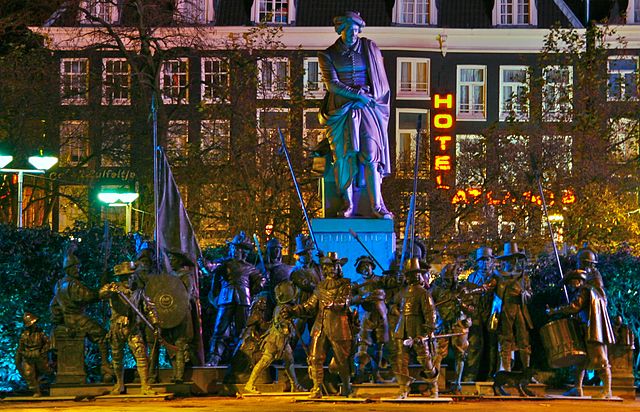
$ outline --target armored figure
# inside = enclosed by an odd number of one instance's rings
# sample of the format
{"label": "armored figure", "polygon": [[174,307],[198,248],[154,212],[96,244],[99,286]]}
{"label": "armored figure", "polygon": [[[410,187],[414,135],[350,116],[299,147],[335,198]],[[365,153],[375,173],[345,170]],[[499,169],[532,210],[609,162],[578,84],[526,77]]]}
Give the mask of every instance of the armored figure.
{"label": "armored figure", "polygon": [[[265,268],[267,280],[267,289],[270,295],[270,303],[273,305],[276,303],[275,296],[275,287],[282,282],[290,280],[291,274],[294,268],[290,265],[286,264],[282,262],[282,246],[280,242],[277,238],[271,238],[266,245]],[[274,305],[270,308],[273,309]]]}
{"label": "armored figure", "polygon": [[436,384],[438,372],[433,363],[432,359],[435,352],[435,343],[432,338],[436,327],[436,311],[434,302],[430,293],[422,284],[423,274],[429,271],[426,267],[421,269],[418,258],[411,258],[407,263],[403,274],[408,284],[403,293],[400,316],[393,335],[394,341],[394,362],[392,363],[397,382],[400,386],[399,398],[403,399],[408,396],[412,379],[409,373],[409,366],[410,350],[413,349],[422,368],[421,374],[434,389],[434,393],[437,397],[437,388]]}
{"label": "armored figure", "polygon": [[[368,256],[360,256],[356,261],[356,270],[365,280],[361,283],[353,285],[353,297],[352,304],[360,306],[364,312],[361,327],[357,339],[357,352],[355,358],[357,369],[358,380],[363,380],[367,365],[372,364],[372,376],[378,381],[382,381],[378,370],[383,360],[383,353],[384,347],[389,341],[389,326],[387,314],[387,307],[385,302],[386,296],[385,290],[395,286],[397,282],[395,277],[389,277],[377,276],[373,274],[377,264]],[[373,360],[369,352],[369,348],[374,346],[374,342],[377,345]]]}
{"label": "armored figure", "polygon": [[150,299],[146,296],[137,279],[130,275],[134,273],[134,267],[128,261],[115,267],[114,272],[118,280],[104,285],[100,288],[99,295],[101,299],[108,299],[111,311],[109,338],[111,346],[113,367],[116,378],[116,382],[111,391],[112,394],[122,394],[126,392],[124,381],[124,345],[127,344],[136,361],[136,365],[141,385],[141,394],[146,395],[156,394],[149,384],[149,376],[147,350],[145,342],[143,329],[145,326],[136,309],[153,325],[155,330],[159,331],[159,318],[154,306]]}
{"label": "armored figure", "polygon": [[587,278],[586,277],[586,282],[597,288],[604,289],[604,285],[602,277],[599,271],[596,266],[598,262],[596,252],[586,246],[583,249],[579,250],[577,256],[577,269],[585,270]]}
{"label": "armored figure", "polygon": [[87,336],[90,340],[98,345],[101,357],[101,370],[104,381],[109,381],[113,375],[108,363],[108,349],[106,339],[106,330],[96,321],[85,314],[85,306],[98,301],[98,293],[84,285],[80,280],[79,268],[80,262],[71,248],[63,260],[63,268],[65,272],[65,276],[57,282],[54,291],[54,296],[50,304],[50,309],[54,325],[61,325],[65,327],[72,333],[79,336]]}
{"label": "armored figure", "polygon": [[497,258],[503,262],[502,270],[495,273],[488,283],[481,288],[485,291],[494,291],[494,302],[491,316],[499,318],[498,334],[500,358],[500,370],[511,371],[511,365],[514,351],[518,350],[523,367],[529,369],[530,363],[531,349],[529,331],[533,325],[527,306],[532,294],[529,276],[525,271],[526,255],[519,250],[517,244],[512,241],[504,244],[504,254]]}
{"label": "armored figure", "polygon": [[463,301],[467,291],[458,283],[458,278],[460,266],[456,264],[448,264],[442,269],[440,277],[431,288],[438,315],[437,330],[438,334],[453,334],[457,335],[437,340],[437,350],[434,360],[434,365],[439,371],[442,360],[447,356],[450,342],[455,354],[455,374],[454,391],[458,393],[461,391],[461,382],[469,343],[468,338],[469,328],[472,322],[467,314],[472,313],[474,309]]}
{"label": "armored figure", "polygon": [[37,326],[38,317],[30,313],[25,312],[23,317],[24,329],[20,336],[18,346],[15,357],[15,364],[20,374],[33,392],[33,397],[38,397],[42,396],[40,385],[40,381],[41,377],[49,373],[48,360],[48,352],[50,349],[50,342],[46,334]]}
{"label": "armored figure", "polygon": [[[229,256],[214,270],[212,285],[209,297],[210,302],[217,308],[217,314],[209,352],[208,366],[217,366],[223,357],[227,345],[224,338],[230,339],[232,345],[237,341],[246,324],[252,293],[256,293],[265,285],[265,280],[259,270],[253,265],[246,261],[249,251],[253,249],[253,245],[246,237],[245,232],[240,232],[232,241],[228,242]],[[233,323],[233,333],[228,332]]]}
{"label": "armored figure", "polygon": [[326,278],[319,283],[312,296],[302,304],[294,307],[294,313],[299,316],[317,313],[311,332],[311,340],[309,346],[308,358],[309,374],[313,382],[313,386],[309,398],[321,398],[324,374],[323,367],[329,345],[333,351],[333,359],[330,368],[338,371],[342,383],[341,390],[341,395],[348,396],[350,392],[350,380],[353,342],[354,334],[352,330],[355,320],[350,308],[351,294],[351,284],[349,280],[344,278],[342,274],[342,267],[347,262],[346,258],[339,259],[335,252],[331,252],[320,259],[322,270]]}
{"label": "armored figure", "polygon": [[303,389],[298,383],[294,366],[293,352],[289,344],[291,337],[295,332],[292,316],[293,316],[292,309],[297,294],[297,290],[291,282],[287,280],[278,284],[275,288],[275,293],[277,304],[271,325],[264,338],[261,344],[262,356],[253,369],[249,378],[245,386],[246,391],[252,393],[259,393],[254,385],[257,378],[274,360],[284,360],[284,371],[289,381],[291,392],[303,391]]}
{"label": "armored figure", "polygon": [[344,204],[341,214],[346,218],[355,215],[353,185],[363,186],[360,182],[365,180],[373,217],[392,218],[391,214],[386,208],[382,199],[381,186],[382,178],[390,174],[390,165],[388,131],[390,91],[381,53],[374,41],[357,37],[365,23],[358,12],[347,12],[342,16],[334,17],[335,31],[341,36],[334,44],[318,55],[319,65],[327,92],[321,109],[320,120],[327,125],[327,133],[334,156],[334,172],[337,192]]}
{"label": "armored figure", "polygon": [[587,358],[585,362],[577,367],[576,386],[578,396],[583,396],[583,380],[586,369],[596,369],[604,380],[602,398],[612,398],[611,385],[611,370],[608,358],[608,351],[607,346],[615,343],[614,333],[608,316],[606,295],[603,289],[587,283],[587,272],[578,268],[565,275],[563,282],[578,291],[568,305],[552,309],[547,309],[547,315],[553,315],[557,314],[568,315],[577,314],[583,326],[587,353]]}
{"label": "armored figure", "polygon": [[[300,234],[296,238],[296,249],[295,253],[298,257],[290,277],[292,282],[299,290],[297,301],[299,304],[306,302],[313,294],[317,286],[324,278],[320,267],[313,259],[312,252],[315,248],[312,239],[308,236]],[[292,338],[290,343],[293,350],[295,350],[298,341],[304,333],[306,327],[310,334],[314,322],[315,313],[311,313],[306,317],[300,317],[295,320],[296,333]]]}
{"label": "armored figure", "polygon": [[[497,364],[497,340],[496,331],[489,328],[489,322],[493,299],[493,292],[467,294],[467,303],[475,309],[469,314],[472,322],[469,330],[467,359],[464,370],[464,381],[478,381],[494,375]],[[493,258],[492,249],[488,247],[481,247],[476,250],[475,260],[476,264],[475,271],[469,275],[464,285],[467,290],[477,289],[490,280],[493,269]],[[488,359],[488,367],[482,367],[483,359]]]}

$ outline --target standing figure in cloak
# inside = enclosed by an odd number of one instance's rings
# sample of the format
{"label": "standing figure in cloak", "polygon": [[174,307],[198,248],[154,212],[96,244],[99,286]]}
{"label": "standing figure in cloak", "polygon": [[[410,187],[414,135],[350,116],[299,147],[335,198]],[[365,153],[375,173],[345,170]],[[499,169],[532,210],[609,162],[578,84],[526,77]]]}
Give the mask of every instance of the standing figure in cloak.
{"label": "standing figure in cloak", "polygon": [[357,212],[354,196],[354,186],[361,187],[366,186],[370,204],[370,216],[380,218],[392,218],[383,201],[381,190],[382,178],[390,174],[390,164],[388,134],[390,91],[381,53],[376,44],[369,39],[357,37],[366,24],[358,12],[350,11],[333,19],[335,31],[341,36],[336,42],[318,55],[319,65],[327,92],[320,113],[320,121],[327,126],[327,135],[334,157],[334,171],[337,194],[343,202],[339,215],[352,218]]}

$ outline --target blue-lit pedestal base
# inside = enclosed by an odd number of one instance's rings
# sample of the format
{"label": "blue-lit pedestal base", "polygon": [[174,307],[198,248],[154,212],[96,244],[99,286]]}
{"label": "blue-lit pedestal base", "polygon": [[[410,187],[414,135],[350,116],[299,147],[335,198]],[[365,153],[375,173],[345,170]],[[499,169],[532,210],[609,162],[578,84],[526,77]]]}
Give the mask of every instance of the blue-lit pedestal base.
{"label": "blue-lit pedestal base", "polygon": [[324,252],[337,252],[340,258],[347,257],[349,260],[343,268],[344,276],[356,281],[361,276],[356,273],[354,265],[358,257],[367,254],[365,250],[350,233],[351,228],[384,268],[376,268],[375,273],[380,275],[383,270],[387,270],[395,252],[396,242],[393,219],[352,218],[325,218],[312,220],[312,226],[320,249]]}

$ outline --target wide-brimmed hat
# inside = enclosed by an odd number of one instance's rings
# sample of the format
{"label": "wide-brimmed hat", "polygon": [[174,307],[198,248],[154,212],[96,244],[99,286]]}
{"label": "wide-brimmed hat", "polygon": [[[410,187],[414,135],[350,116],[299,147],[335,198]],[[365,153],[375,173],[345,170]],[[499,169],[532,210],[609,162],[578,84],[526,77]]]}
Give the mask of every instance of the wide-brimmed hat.
{"label": "wide-brimmed hat", "polygon": [[377,267],[375,263],[371,257],[367,255],[363,255],[357,258],[354,266],[357,270],[362,263],[367,263],[371,265],[373,270]]}
{"label": "wide-brimmed hat", "polygon": [[254,246],[253,242],[249,241],[251,240],[247,238],[245,231],[242,231],[236,235],[231,241],[227,241],[228,246],[230,244],[248,250],[252,250]]}
{"label": "wide-brimmed hat", "polygon": [[579,269],[573,269],[575,270],[571,270],[565,274],[561,282],[566,285],[569,281],[576,279],[580,279],[584,282],[587,278],[587,272],[583,270]]}
{"label": "wide-brimmed hat", "polygon": [[348,262],[348,258],[338,258],[338,256],[337,252],[328,252],[325,256],[321,257],[319,261],[320,265],[326,264],[327,265],[335,264],[337,263],[343,266]]}
{"label": "wide-brimmed hat", "polygon": [[37,322],[39,318],[35,315],[29,312],[25,312],[23,316],[23,322],[25,327],[29,327],[36,323]]}
{"label": "wide-brimmed hat", "polygon": [[408,274],[409,273],[427,273],[429,269],[428,270],[428,266],[423,264],[424,267],[421,267],[421,263],[417,256],[406,261],[404,269],[404,273]]}
{"label": "wide-brimmed hat", "polygon": [[482,259],[490,259],[494,258],[492,248],[483,246],[476,250],[476,255],[475,260],[476,262]]}
{"label": "wide-brimmed hat", "polygon": [[290,302],[296,299],[298,293],[298,289],[291,281],[287,280],[279,283],[274,289],[276,301],[279,304],[285,304]]}
{"label": "wide-brimmed hat", "polygon": [[505,259],[511,257],[527,258],[524,252],[519,250],[517,243],[513,242],[507,242],[506,244],[505,242],[503,249],[503,254],[500,256],[496,258],[499,259]]}
{"label": "wide-brimmed hat", "polygon": [[309,236],[302,234],[298,234],[295,240],[296,242],[296,247],[295,254],[300,254],[305,252],[310,251],[315,249],[315,247],[312,240]]}
{"label": "wide-brimmed hat", "polygon": [[135,271],[135,266],[134,262],[127,261],[115,265],[114,268],[114,275],[117,276],[127,276],[134,273]]}

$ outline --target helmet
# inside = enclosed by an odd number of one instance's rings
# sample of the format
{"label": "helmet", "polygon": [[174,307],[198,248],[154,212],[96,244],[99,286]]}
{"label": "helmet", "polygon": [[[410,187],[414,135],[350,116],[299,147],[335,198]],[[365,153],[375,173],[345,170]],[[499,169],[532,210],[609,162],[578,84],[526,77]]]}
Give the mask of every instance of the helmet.
{"label": "helmet", "polygon": [[27,312],[25,312],[23,316],[23,322],[25,327],[29,327],[36,323],[38,321],[38,317],[35,315],[31,313]]}
{"label": "helmet", "polygon": [[79,265],[80,263],[79,259],[77,258],[73,252],[68,252],[66,256],[64,257],[63,262],[63,269],[66,269],[75,266]]}
{"label": "helmet", "polygon": [[356,270],[357,271],[361,264],[366,263],[370,264],[372,266],[372,270],[376,269],[376,265],[375,263],[371,257],[367,255],[363,255],[363,256],[358,257],[354,266],[355,266]]}
{"label": "helmet", "polygon": [[588,248],[584,248],[579,251],[578,252],[577,256],[578,264],[585,263],[590,263],[597,264],[598,262],[596,253],[592,250]]}

